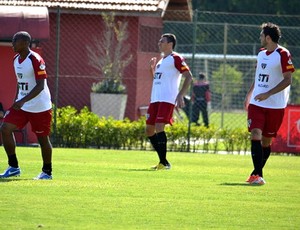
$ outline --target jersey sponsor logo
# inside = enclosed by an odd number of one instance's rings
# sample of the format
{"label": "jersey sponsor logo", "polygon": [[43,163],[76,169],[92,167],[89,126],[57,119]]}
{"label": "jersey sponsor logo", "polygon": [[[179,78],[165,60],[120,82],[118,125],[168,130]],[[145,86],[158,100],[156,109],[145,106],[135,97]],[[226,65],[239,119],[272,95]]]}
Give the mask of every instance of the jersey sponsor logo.
{"label": "jersey sponsor logo", "polygon": [[267,88],[270,86],[266,84],[258,84],[258,87]]}
{"label": "jersey sponsor logo", "polygon": [[42,64],[39,66],[40,70],[45,70],[46,67],[45,64]]}
{"label": "jersey sponsor logo", "polygon": [[162,73],[158,72],[156,72],[154,76],[154,79],[161,79]]}
{"label": "jersey sponsor logo", "polygon": [[266,63],[262,63],[261,65],[262,69],[265,69],[267,65]]}
{"label": "jersey sponsor logo", "polygon": [[23,77],[23,74],[21,73],[17,73],[17,77],[20,79],[24,78]]}
{"label": "jersey sponsor logo", "polygon": [[28,82],[18,82],[18,86],[20,90],[28,90]]}
{"label": "jersey sponsor logo", "polygon": [[267,74],[259,74],[258,79],[258,81],[263,82],[268,82],[269,80],[269,75]]}

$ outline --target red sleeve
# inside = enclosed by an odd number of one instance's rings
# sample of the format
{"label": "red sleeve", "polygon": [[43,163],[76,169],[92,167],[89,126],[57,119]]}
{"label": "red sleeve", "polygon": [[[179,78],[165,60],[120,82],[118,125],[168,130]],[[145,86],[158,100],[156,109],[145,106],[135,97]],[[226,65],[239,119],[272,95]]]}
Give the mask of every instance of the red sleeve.
{"label": "red sleeve", "polygon": [[188,66],[185,62],[184,58],[183,58],[180,56],[175,54],[173,55],[176,69],[181,73],[186,72],[184,71],[189,71],[189,67]]}
{"label": "red sleeve", "polygon": [[45,68],[45,63],[43,59],[42,58],[38,59],[33,55],[31,55],[30,58],[32,62],[33,67],[36,80],[37,79],[45,79],[47,78],[47,74]]}
{"label": "red sleeve", "polygon": [[289,71],[294,72],[295,70],[294,66],[291,60],[291,55],[285,50],[281,50],[280,54],[281,58],[281,60],[282,72],[284,73]]}

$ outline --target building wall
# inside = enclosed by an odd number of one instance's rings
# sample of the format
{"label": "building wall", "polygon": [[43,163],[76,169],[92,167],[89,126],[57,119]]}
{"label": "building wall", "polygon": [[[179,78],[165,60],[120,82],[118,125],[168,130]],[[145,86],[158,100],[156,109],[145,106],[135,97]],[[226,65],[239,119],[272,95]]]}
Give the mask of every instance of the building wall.
{"label": "building wall", "polygon": [[[92,83],[101,80],[101,74],[94,69],[88,64],[89,60],[86,47],[93,44],[93,38],[99,38],[105,34],[102,23],[101,15],[89,15],[61,14],[60,23],[59,69],[59,77],[57,82],[56,76],[56,51],[57,39],[56,35],[57,21],[57,15],[50,12],[50,39],[47,41],[41,41],[40,45],[43,49],[49,77],[49,85],[53,98],[56,93],[56,85],[58,85],[58,107],[71,105],[79,110],[85,106],[90,107],[90,95]],[[149,76],[149,67],[148,65],[150,57],[153,56],[153,52],[141,52],[141,47],[146,41],[139,39],[142,35],[140,34],[141,26],[149,26],[162,29],[162,22],[160,18],[148,17],[144,17],[140,18],[127,16],[128,17],[117,17],[117,20],[128,22],[128,27],[129,37],[126,44],[130,45],[130,52],[133,56],[132,62],[125,68],[123,80],[127,87],[128,97],[125,116],[132,120],[138,119],[140,115],[139,111],[139,107],[149,103],[151,84]],[[156,50],[159,37],[156,37],[154,46]],[[148,42],[153,48],[153,41]],[[146,74],[147,80],[143,80]]]}

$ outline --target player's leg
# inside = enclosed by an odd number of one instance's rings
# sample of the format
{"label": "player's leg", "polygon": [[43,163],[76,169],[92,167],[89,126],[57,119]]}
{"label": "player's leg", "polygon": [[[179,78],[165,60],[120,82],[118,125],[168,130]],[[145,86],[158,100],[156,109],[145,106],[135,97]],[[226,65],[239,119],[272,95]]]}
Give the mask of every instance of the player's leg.
{"label": "player's leg", "polygon": [[155,122],[155,128],[157,136],[158,144],[158,151],[161,158],[161,162],[160,162],[163,166],[164,169],[170,169],[171,166],[167,159],[167,137],[165,131],[165,125],[168,124],[172,124],[173,122],[172,115],[173,117],[173,112],[175,107],[174,105],[169,103],[161,102],[159,104],[156,121]]}
{"label": "player's leg", "polygon": [[16,143],[13,131],[17,129],[16,125],[9,123],[5,123],[7,122],[3,123],[1,127],[1,131],[3,143],[4,148],[8,157],[8,161],[9,165],[13,167],[18,168],[18,162],[16,156]]}
{"label": "player's leg", "polygon": [[270,137],[264,137],[263,135],[262,139],[262,143],[263,157],[262,168],[264,167],[270,155],[271,151],[271,146],[272,138]]}
{"label": "player's leg", "polygon": [[39,136],[38,139],[41,149],[41,151],[43,163],[42,171],[48,175],[51,176],[52,174],[52,147],[51,143],[49,139],[49,136]]}
{"label": "player's leg", "polygon": [[270,119],[266,119],[265,126],[262,135],[262,139],[263,159],[263,163],[262,167],[264,167],[271,153],[271,148],[272,138],[277,136],[277,133],[282,123],[284,115],[284,109],[267,109],[267,114],[266,116]]}
{"label": "player's leg", "polygon": [[[156,132],[155,127],[155,121],[157,116],[158,106],[159,103],[151,103],[147,111],[146,118],[146,129],[145,131],[148,138],[155,151],[156,151],[158,155],[159,161],[161,161],[161,157],[159,152],[158,149],[158,141]],[[151,168],[156,169],[157,167],[157,165],[156,165]]]}
{"label": "player's leg", "polygon": [[8,167],[1,175],[0,173],[0,178],[6,178],[14,176],[18,176],[22,173],[19,167],[18,160],[16,154],[16,145],[15,138],[13,132],[16,128],[16,125],[8,123],[3,123],[1,127],[1,131],[2,135],[3,145],[7,155],[8,161]]}
{"label": "player's leg", "polygon": [[42,161],[43,161],[42,171],[37,177],[33,178],[38,180],[43,179],[52,179],[52,146],[49,137],[51,129],[52,114],[52,110],[42,112],[38,113],[28,113],[29,119],[32,127],[32,131],[36,134],[38,140],[41,148]]}
{"label": "player's leg", "polygon": [[262,178],[262,171],[263,153],[261,139],[262,141],[262,131],[265,121],[264,113],[263,108],[256,106],[250,104],[248,108],[248,129],[251,133],[251,156],[254,168],[254,169],[250,175],[247,180],[247,182],[251,183],[254,181],[262,180],[263,183],[265,183]]}
{"label": "player's leg", "polygon": [[258,175],[262,177],[262,165],[263,153],[261,141],[262,137],[262,130],[256,128],[251,130],[251,154],[254,167],[254,171],[250,174],[253,175]]}
{"label": "player's leg", "polygon": [[4,173],[0,175],[0,177],[2,177],[19,176],[21,172],[16,154],[16,143],[15,138],[13,132],[15,130],[18,128],[20,129],[24,127],[28,121],[28,119],[25,112],[21,110],[17,110],[10,108],[5,114],[3,122],[1,126],[1,130],[3,145],[7,155],[8,159],[8,164],[9,166]]}
{"label": "player's leg", "polygon": [[155,124],[155,128],[157,135],[157,147],[160,158],[160,163],[164,165],[165,166],[169,165],[169,163],[166,158],[167,152],[167,137],[165,131],[164,132],[165,127],[165,123],[157,123]]}

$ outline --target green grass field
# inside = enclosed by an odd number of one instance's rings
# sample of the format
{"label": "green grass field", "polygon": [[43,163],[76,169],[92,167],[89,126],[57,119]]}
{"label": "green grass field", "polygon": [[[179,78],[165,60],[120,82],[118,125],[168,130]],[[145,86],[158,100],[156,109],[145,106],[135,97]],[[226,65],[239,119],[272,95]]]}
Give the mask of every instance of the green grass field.
{"label": "green grass field", "polygon": [[[229,112],[225,112],[223,116],[223,128],[228,128],[232,129],[239,128],[247,128],[247,115],[246,111],[242,111]],[[209,121],[210,125],[212,125],[216,127],[221,127],[222,121],[222,113],[220,112],[215,111],[209,114]],[[188,124],[188,119],[182,110],[180,113],[184,119]],[[203,124],[202,117],[201,113],[200,115],[199,119],[199,123]],[[175,115],[175,119],[177,118]]]}
{"label": "green grass field", "polygon": [[[169,160],[174,167],[168,171],[150,171],[149,167],[157,162],[156,154],[151,151],[125,151],[82,149],[54,149],[53,163],[54,175],[53,181],[35,181],[31,179],[40,172],[41,164],[39,148],[17,147],[18,155],[23,174],[19,177],[11,179],[0,179],[0,189],[1,193],[0,206],[1,210],[0,221],[0,229],[89,229],[269,229],[297,229],[300,225],[300,158],[289,156],[271,156],[265,170],[265,179],[268,183],[263,186],[249,186],[244,182],[251,170],[252,166],[251,157],[247,155],[225,155],[178,153],[169,152]],[[0,170],[5,170],[7,160],[2,146],[0,152]]]}
{"label": "green grass field", "polygon": [[[241,111],[239,112],[228,112],[224,113],[223,118],[223,128],[228,128],[232,129],[239,128],[247,128],[247,114],[245,111]],[[215,113],[211,113],[209,117],[210,121],[210,124],[212,124],[216,127],[221,127],[222,121],[222,116],[221,112],[213,112]]]}

